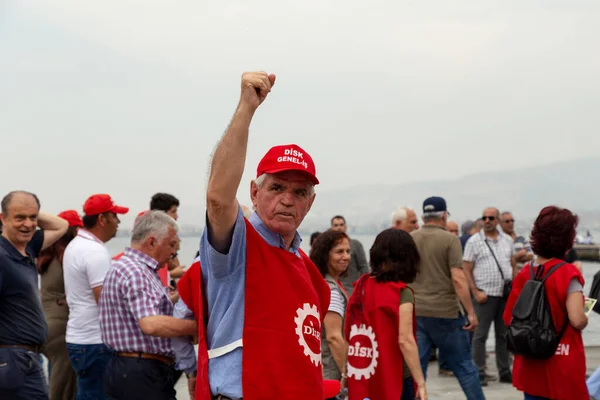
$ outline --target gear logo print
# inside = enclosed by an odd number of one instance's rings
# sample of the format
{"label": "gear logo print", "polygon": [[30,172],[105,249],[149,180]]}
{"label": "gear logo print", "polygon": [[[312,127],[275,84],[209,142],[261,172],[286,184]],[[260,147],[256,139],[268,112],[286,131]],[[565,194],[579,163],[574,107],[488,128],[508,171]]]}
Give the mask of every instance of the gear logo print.
{"label": "gear logo print", "polygon": [[364,323],[359,326],[353,324],[350,331],[348,347],[348,361],[347,372],[348,376],[358,380],[363,379],[368,379],[375,374],[375,370],[378,363],[378,346],[375,334],[370,326],[368,328]]}
{"label": "gear logo print", "polygon": [[321,330],[320,315],[316,306],[308,303],[304,303],[302,308],[298,308],[294,320],[296,327],[295,331],[298,337],[298,343],[303,349],[304,354],[309,357],[312,363],[317,367],[321,362]]}

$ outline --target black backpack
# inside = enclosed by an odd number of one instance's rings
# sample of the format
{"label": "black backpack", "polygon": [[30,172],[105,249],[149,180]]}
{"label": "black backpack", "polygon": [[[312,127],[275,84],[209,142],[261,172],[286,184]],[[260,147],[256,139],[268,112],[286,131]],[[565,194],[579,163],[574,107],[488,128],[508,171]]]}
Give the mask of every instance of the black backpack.
{"label": "black backpack", "polygon": [[525,284],[514,306],[512,313],[512,320],[507,328],[506,339],[508,348],[512,353],[533,359],[548,359],[554,355],[563,334],[568,324],[568,317],[558,334],[553,323],[550,307],[546,296],[544,284],[550,275],[565,263],[561,262],[550,269],[543,279],[544,266],[539,266],[534,276],[533,262],[530,266],[530,279]]}

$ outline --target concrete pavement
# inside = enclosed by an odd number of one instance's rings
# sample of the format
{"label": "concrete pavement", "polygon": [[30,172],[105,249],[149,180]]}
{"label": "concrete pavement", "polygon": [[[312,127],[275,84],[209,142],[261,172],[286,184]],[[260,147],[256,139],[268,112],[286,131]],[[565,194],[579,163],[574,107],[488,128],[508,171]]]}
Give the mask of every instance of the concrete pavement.
{"label": "concrete pavement", "polygon": [[[429,364],[427,385],[429,398],[431,400],[463,400],[465,397],[455,377],[439,377],[437,363],[433,362]],[[497,382],[490,382],[484,389],[486,400],[523,400],[523,394],[511,386],[513,385],[501,383]],[[591,375],[600,364],[600,347],[586,347],[586,353],[588,374]],[[178,400],[189,400],[189,396],[187,392],[187,380],[184,375],[179,381],[176,387]],[[489,354],[487,363],[488,367],[488,374],[497,376],[497,372],[495,364],[495,356],[493,352]]]}

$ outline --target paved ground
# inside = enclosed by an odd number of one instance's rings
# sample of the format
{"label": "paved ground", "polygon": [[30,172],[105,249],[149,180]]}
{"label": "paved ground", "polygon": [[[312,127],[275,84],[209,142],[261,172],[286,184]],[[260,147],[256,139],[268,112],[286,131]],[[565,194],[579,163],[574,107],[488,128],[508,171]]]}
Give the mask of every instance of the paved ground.
{"label": "paved ground", "polygon": [[[427,382],[429,398],[431,400],[461,400],[465,398],[456,378],[442,377],[438,376],[438,370],[437,363],[430,363],[428,371],[428,378]],[[503,384],[496,382],[492,382],[483,389],[487,400],[523,400],[523,394],[515,389],[509,384]],[[600,347],[587,347],[586,351],[588,374],[592,374],[595,369],[600,365]],[[179,381],[176,388],[178,400],[189,400],[189,396],[187,392],[187,381],[184,375]],[[497,375],[495,365],[495,356],[491,352],[488,359],[488,373]]]}

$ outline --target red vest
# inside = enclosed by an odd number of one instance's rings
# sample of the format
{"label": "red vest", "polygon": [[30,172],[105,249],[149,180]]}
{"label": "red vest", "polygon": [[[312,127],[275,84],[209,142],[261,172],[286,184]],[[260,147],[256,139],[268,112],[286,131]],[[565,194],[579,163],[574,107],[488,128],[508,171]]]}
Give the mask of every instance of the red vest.
{"label": "red vest", "polygon": [[[321,361],[321,342],[322,322],[330,301],[330,289],[314,264],[301,249],[299,257],[288,251],[269,246],[246,219],[246,270],[242,365],[242,390],[244,400],[324,400],[324,392]],[[199,324],[199,338],[198,373],[196,396],[199,400],[210,399],[207,368],[208,360],[203,324]],[[181,297],[186,303],[191,302],[200,315],[204,315],[204,311],[200,312],[201,293],[189,296],[181,282],[179,288]],[[192,287],[200,291],[201,274],[198,273],[197,283],[190,279]]]}
{"label": "red vest", "polygon": [[[400,290],[407,287],[403,282],[391,282],[379,283],[373,278],[368,275],[363,275],[357,282],[348,305],[345,329],[345,334],[348,345],[348,386],[349,400],[362,400],[366,398],[373,400],[379,400],[400,399],[403,386],[403,356],[399,346],[399,322]],[[416,340],[416,318],[413,310],[413,325]]]}
{"label": "red vest", "polygon": [[[165,263],[164,267],[157,270],[158,275],[163,285],[163,286],[168,287],[169,285],[169,280],[168,263]],[[117,260],[121,258],[124,254],[124,252],[121,252],[113,257],[112,260]]]}
{"label": "red vest", "polygon": [[199,258],[197,258],[180,279],[178,283],[178,292],[181,298],[186,305],[193,313],[198,325],[198,355],[197,360],[198,366],[196,386],[196,400],[211,400],[208,373],[208,358],[205,331],[206,322],[205,317],[206,313],[205,308],[206,303],[203,301],[202,288],[202,278]]}
{"label": "red vest", "polygon": [[[556,400],[589,400],[586,382],[586,367],[585,352],[581,332],[568,324],[555,355],[546,360],[535,360],[516,355],[513,367],[513,386],[519,390],[532,395],[550,398]],[[572,278],[577,278],[583,286],[584,280],[579,270],[573,264],[565,264],[553,273],[545,283],[546,292],[555,328],[559,331],[568,318],[566,308],[567,287]],[[530,277],[530,268],[527,264],[513,281],[513,289],[508,299],[504,314],[505,324],[510,324],[514,305],[525,283]],[[545,264],[544,268],[546,272],[553,266],[562,261],[552,260]]]}

